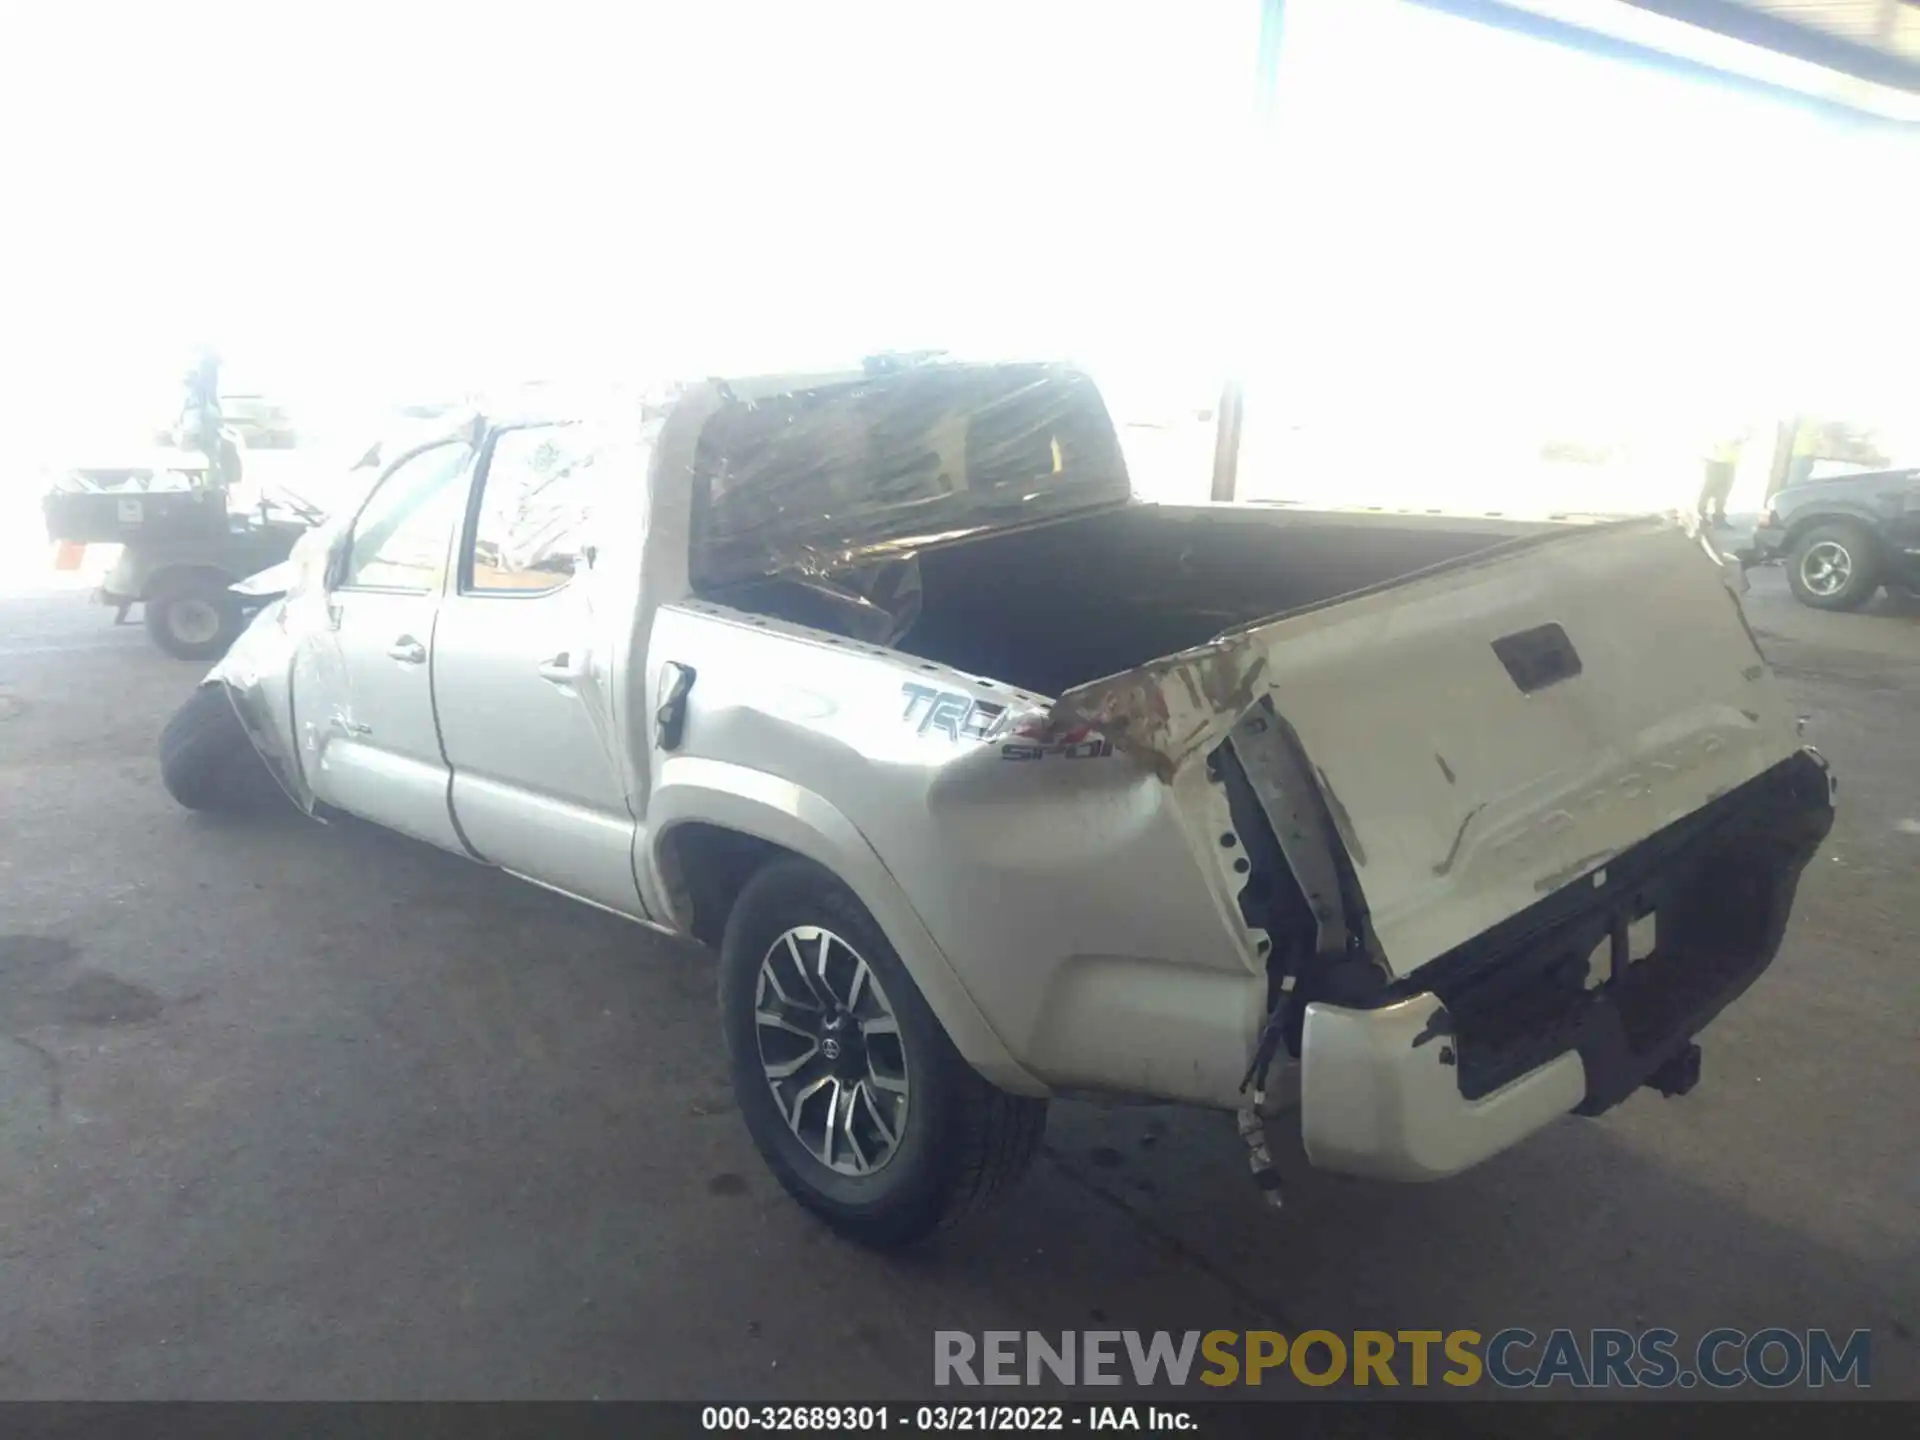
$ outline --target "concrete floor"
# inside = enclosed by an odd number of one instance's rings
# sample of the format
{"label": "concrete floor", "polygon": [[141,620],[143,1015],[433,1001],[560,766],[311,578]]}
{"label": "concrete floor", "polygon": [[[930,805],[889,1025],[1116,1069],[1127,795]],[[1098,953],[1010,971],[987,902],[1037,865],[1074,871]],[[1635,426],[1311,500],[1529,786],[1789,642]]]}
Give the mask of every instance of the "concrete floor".
{"label": "concrete floor", "polygon": [[1773,573],[1757,578],[1749,610],[1843,781],[1839,826],[1809,875],[1783,958],[1706,1036],[1706,1083],[1684,1102],[1643,1095],[1598,1122],[1571,1120],[1467,1176],[1431,1188],[1397,1188],[1311,1173],[1293,1141],[1280,1147],[1290,1209],[1277,1218],[1258,1201],[1227,1119],[1171,1110],[1055,1106],[1045,1156],[1016,1203],[908,1258],[880,1258],[841,1243],[786,1201],[762,1170],[733,1109],[717,1048],[712,968],[702,953],[405,840],[294,816],[223,822],[179,811],[158,785],[155,732],[199,677],[73,594],[0,600],[0,1397],[913,1397],[928,1391],[934,1329],[1671,1327],[1689,1338],[1714,1325],[1872,1328],[1875,1396],[1920,1396],[1920,1159],[1915,920],[1920,920],[1920,608],[1883,600],[1863,616],[1822,616],[1793,606]]}

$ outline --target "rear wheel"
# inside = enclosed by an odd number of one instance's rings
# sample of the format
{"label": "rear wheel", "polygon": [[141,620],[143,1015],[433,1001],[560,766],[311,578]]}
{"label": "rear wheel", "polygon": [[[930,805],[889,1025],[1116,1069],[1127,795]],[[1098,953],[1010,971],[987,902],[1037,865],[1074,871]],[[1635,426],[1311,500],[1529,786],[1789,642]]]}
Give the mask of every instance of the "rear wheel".
{"label": "rear wheel", "polygon": [[223,655],[243,628],[244,616],[239,599],[230,593],[224,578],[209,576],[176,582],[157,591],[145,601],[145,622],[152,640],[165,652],[180,659],[209,660]]}
{"label": "rear wheel", "polygon": [[178,803],[193,810],[238,810],[253,807],[278,789],[255,749],[224,684],[213,682],[199,686],[167,723],[160,736],[159,755],[163,784]]}
{"label": "rear wheel", "polygon": [[771,863],[749,882],[729,916],[721,948],[721,1010],[735,1093],[751,1136],[771,1171],[792,1196],[850,1238],[883,1248],[912,1244],[1008,1190],[1035,1158],[1044,1129],[1046,1102],[1007,1094],[983,1079],[959,1055],[876,923],[838,878],[809,862],[792,859]]}
{"label": "rear wheel", "polygon": [[1856,609],[1867,601],[1881,583],[1879,559],[1872,537],[1865,528],[1853,522],[1837,521],[1817,525],[1798,538],[1788,557],[1788,579],[1794,594],[1801,602],[1815,608],[1840,611]]}

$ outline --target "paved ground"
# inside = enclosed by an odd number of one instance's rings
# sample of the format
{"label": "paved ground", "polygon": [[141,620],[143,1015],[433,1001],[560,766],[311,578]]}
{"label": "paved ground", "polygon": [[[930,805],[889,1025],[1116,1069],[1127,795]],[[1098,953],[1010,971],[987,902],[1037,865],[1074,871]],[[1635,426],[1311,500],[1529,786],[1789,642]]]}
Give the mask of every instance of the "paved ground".
{"label": "paved ground", "polygon": [[1016,1205],[907,1259],[881,1259],[840,1243],[788,1204],[763,1173],[734,1114],[716,1048],[712,969],[701,953],[391,836],[294,817],[220,823],[176,810],[158,785],[155,731],[198,677],[72,594],[0,600],[0,1396],[451,1396],[910,1397],[926,1390],[934,1328],[1499,1328],[1506,1325],[1873,1328],[1876,1394],[1919,1396],[1920,1268],[1916,921],[1920,921],[1920,607],[1833,618],[1795,608],[1768,574],[1749,608],[1845,785],[1839,828],[1808,880],[1784,956],[1707,1038],[1707,1083],[1681,1103],[1643,1096],[1598,1122],[1570,1121],[1462,1179],[1418,1190],[1318,1176],[1282,1146],[1291,1209],[1277,1219],[1258,1202],[1226,1120],[1168,1110],[1055,1106],[1045,1158]]}

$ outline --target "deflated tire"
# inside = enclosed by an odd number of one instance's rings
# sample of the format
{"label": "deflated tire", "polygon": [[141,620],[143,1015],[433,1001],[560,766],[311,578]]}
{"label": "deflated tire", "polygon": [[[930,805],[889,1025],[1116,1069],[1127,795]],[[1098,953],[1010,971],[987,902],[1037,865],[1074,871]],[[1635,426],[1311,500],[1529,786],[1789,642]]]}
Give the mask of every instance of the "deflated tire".
{"label": "deflated tire", "polygon": [[160,738],[159,753],[162,780],[171,796],[182,805],[193,810],[237,810],[253,807],[278,791],[264,762],[260,759],[238,715],[226,686],[216,681],[200,685],[167,723]]}

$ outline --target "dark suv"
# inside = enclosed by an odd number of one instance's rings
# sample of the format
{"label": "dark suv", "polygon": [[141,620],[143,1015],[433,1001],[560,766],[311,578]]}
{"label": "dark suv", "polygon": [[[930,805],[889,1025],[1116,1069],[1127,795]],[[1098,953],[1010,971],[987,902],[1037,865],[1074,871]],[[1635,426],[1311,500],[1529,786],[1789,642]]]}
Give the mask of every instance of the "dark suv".
{"label": "dark suv", "polygon": [[1784,560],[1794,595],[1810,607],[1847,611],[1863,605],[1883,583],[1910,589],[1920,586],[1920,468],[1877,471],[1809,480],[1782,489],[1771,499],[1756,531],[1750,558],[1753,564]]}

